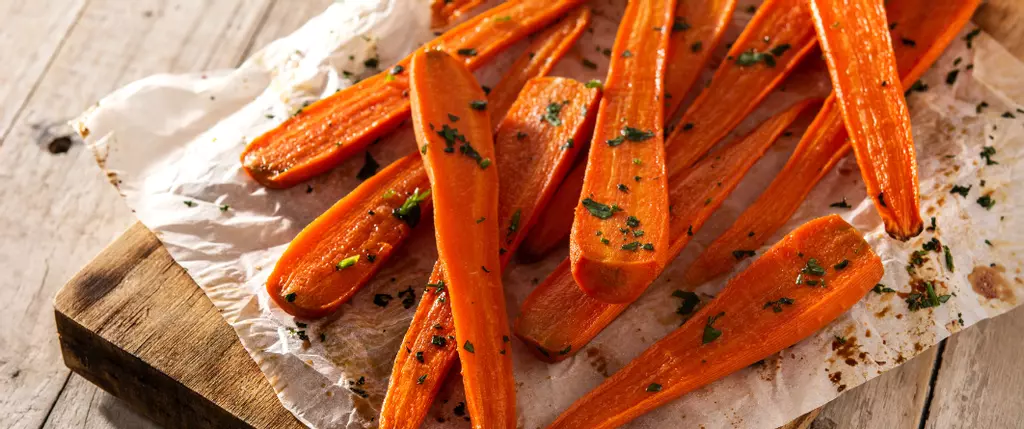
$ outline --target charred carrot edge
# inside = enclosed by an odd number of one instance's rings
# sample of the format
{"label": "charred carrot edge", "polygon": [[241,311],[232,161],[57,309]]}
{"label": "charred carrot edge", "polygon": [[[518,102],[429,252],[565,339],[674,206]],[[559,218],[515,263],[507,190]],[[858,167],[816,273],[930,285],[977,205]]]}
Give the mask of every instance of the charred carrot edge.
{"label": "charred carrot edge", "polygon": [[267,281],[267,293],[279,306],[291,315],[307,318],[317,318],[331,313],[348,300],[376,273],[395,247],[399,246],[419,222],[421,212],[430,210],[430,185],[420,160],[415,154],[398,160],[362,184],[303,229],[289,245],[277,263]]}
{"label": "charred carrot edge", "polygon": [[565,178],[556,191],[547,207],[540,213],[535,227],[529,231],[520,247],[519,254],[521,260],[525,262],[534,262],[540,260],[556,247],[567,240],[573,224],[575,207],[579,202],[586,166],[586,158],[581,158]]}
{"label": "charred carrot edge", "polygon": [[[366,284],[417,224],[422,213],[430,210],[429,182],[418,155],[413,154],[401,160],[358,187],[347,197],[333,206],[312,223],[291,243],[268,280],[268,292],[288,314],[310,318],[323,316],[335,310]],[[589,8],[581,7],[540,35],[534,44],[536,54],[524,53],[516,63],[522,67],[506,74],[489,97],[488,111],[491,118],[499,117],[493,113],[493,98],[518,94],[529,78],[546,74],[576,40],[590,18]],[[324,260],[342,260],[355,257],[354,265],[333,271],[320,266]],[[507,105],[498,119],[503,118],[508,109]],[[386,201],[385,205],[367,199]],[[410,227],[402,228],[400,220]]]}
{"label": "charred carrot edge", "polygon": [[[792,123],[799,116],[817,106],[818,102],[809,100],[799,103],[766,121],[751,133],[714,152],[691,169],[670,178],[670,200],[673,208],[670,222],[672,239],[669,252],[671,258],[677,256],[709,217],[724,201],[750,168]],[[609,304],[588,296],[580,291],[569,272],[569,263],[567,259],[525,299],[515,325],[515,333],[543,360],[554,362],[567,358],[580,350],[619,315],[630,304]]]}
{"label": "charred carrot edge", "polygon": [[452,23],[463,14],[483,3],[483,0],[433,0],[431,4],[432,18],[431,28],[438,28],[444,27]]}
{"label": "charred carrot edge", "polygon": [[[616,35],[605,90],[599,109],[593,139],[590,146],[580,203],[576,209],[570,240],[570,254],[573,276],[584,293],[608,302],[627,302],[638,296],[664,264],[668,240],[668,204],[663,139],[663,86],[668,42],[672,24],[675,0],[633,0],[628,3]],[[603,236],[626,226],[644,230],[643,238],[613,243]]]}
{"label": "charred carrot edge", "polygon": [[[732,251],[743,249],[757,249],[789,220],[813,188],[850,149],[842,118],[832,97],[825,104],[784,167],[758,199],[740,215],[733,225],[709,246],[688,269],[684,277],[688,285],[692,287],[702,284],[732,269],[737,260]],[[897,24],[893,31],[894,40],[902,38],[915,41],[914,46],[898,43],[893,45],[904,86],[912,85],[941,54],[970,18],[981,1],[967,1],[935,3],[929,0],[906,0],[887,4],[887,15],[890,22]]]}
{"label": "charred carrot edge", "polygon": [[669,174],[688,168],[737,126],[768,94],[774,90],[816,43],[807,0],[767,0],[760,7],[729,50],[728,54],[711,79],[710,84],[689,107],[666,141],[666,156],[672,166]]}
{"label": "charred carrot edge", "polygon": [[591,21],[591,9],[586,6],[580,6],[571,12],[561,20],[540,33],[538,35],[523,54],[513,63],[488,95],[488,109],[493,126],[498,126],[528,80],[534,77],[547,75],[555,65],[579,39]]}
{"label": "charred carrot edge", "polygon": [[[725,61],[719,66],[708,87],[702,92],[688,109],[666,141],[667,174],[676,174],[690,166],[730,132],[773,90],[777,87],[804,55],[812,49],[816,42],[813,27],[805,0],[767,0],[758,10],[732,47]],[[560,199],[569,198],[578,202],[580,194],[569,191],[581,188],[577,183],[568,182],[563,185],[567,191],[558,193],[550,209],[539,222],[552,226],[546,237],[529,238],[527,257],[537,259],[561,243],[568,231],[557,230],[553,227],[562,224],[570,214],[552,211],[564,205]],[[686,64],[670,63],[666,85],[673,85],[672,76],[679,73]],[[673,97],[665,101],[681,101],[686,91],[672,90]],[[697,74],[704,67],[704,63],[693,63],[692,73]],[[701,45],[702,50],[713,51],[715,46]],[[678,10],[693,2],[685,0]],[[674,46],[675,51],[689,48]],[[706,16],[703,21],[714,21]],[[771,44],[765,45],[765,36]]]}
{"label": "charred carrot edge", "polygon": [[668,121],[675,116],[683,100],[709,60],[727,28],[736,5],[736,0],[678,0],[672,25],[668,53],[665,81],[665,120]]}
{"label": "charred carrot edge", "polygon": [[549,429],[600,429],[617,427],[677,398],[744,368],[810,336],[854,306],[883,276],[881,261],[858,231],[835,214],[808,222],[792,232],[731,281],[718,296],[679,328],[653,345],[619,371],[575,403],[550,425]]}
{"label": "charred carrot edge", "polygon": [[455,344],[461,364],[467,403],[475,428],[514,428],[516,419],[515,390],[511,358],[507,351],[509,345],[503,340],[509,333],[501,275],[497,218],[499,184],[490,121],[487,112],[479,107],[486,97],[479,84],[462,62],[442,51],[420,51],[413,55],[410,70],[410,81],[413,127],[430,183],[435,207],[434,220],[437,248],[449,295],[455,329]]}
{"label": "charred carrot edge", "polygon": [[813,20],[828,66],[837,100],[869,195],[873,197],[875,206],[889,235],[898,240],[905,241],[919,234],[923,228],[920,207],[916,158],[909,113],[901,84],[882,0],[810,0]]}
{"label": "charred carrot edge", "polygon": [[[360,152],[373,141],[389,133],[409,117],[408,78],[409,56],[393,67],[355,84],[307,107],[272,130],[253,140],[241,154],[242,165],[250,176],[263,185],[274,188],[286,188],[326,172],[351,156]],[[510,45],[543,27],[584,0],[521,0],[501,4],[465,22],[425,45],[420,50],[441,49],[461,59],[467,67],[474,69],[484,64]]]}
{"label": "charred carrot edge", "polygon": [[[499,169],[499,203],[498,234],[502,243],[502,270],[525,234],[534,223],[536,211],[544,206],[580,148],[576,142],[587,141],[592,128],[599,96],[598,89],[587,89],[580,83],[565,78],[537,78],[529,82],[498,128],[496,139],[496,164]],[[447,339],[440,346],[434,337],[447,338],[455,332],[439,263],[437,264],[396,359],[380,418],[380,429],[418,428],[426,416],[436,394],[457,356],[455,349],[447,345]],[[554,99],[561,106],[555,118],[562,122],[559,126],[536,120],[539,116],[548,114],[547,108]]]}

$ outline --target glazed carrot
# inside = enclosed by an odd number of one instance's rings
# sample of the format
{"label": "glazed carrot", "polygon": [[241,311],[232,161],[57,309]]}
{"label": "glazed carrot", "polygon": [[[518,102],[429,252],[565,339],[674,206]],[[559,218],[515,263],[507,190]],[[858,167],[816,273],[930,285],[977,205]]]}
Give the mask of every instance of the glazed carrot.
{"label": "glazed carrot", "polygon": [[432,19],[431,28],[438,28],[446,26],[453,22],[466,12],[482,4],[484,0],[433,0],[431,3]]}
{"label": "glazed carrot", "polygon": [[[354,154],[360,153],[371,142],[387,134],[409,117],[408,78],[409,57],[395,66],[357,83],[309,106],[277,127],[252,141],[241,156],[243,166],[249,175],[265,186],[276,188],[289,187],[329,170]],[[462,59],[466,66],[474,69],[484,64],[508,46],[543,27],[584,0],[521,0],[501,4],[465,22],[425,45],[420,50],[442,49]]]}
{"label": "glazed carrot", "polygon": [[[401,160],[358,187],[349,195],[315,220],[290,245],[268,280],[268,292],[288,314],[303,317],[320,317],[333,311],[362,288],[388,259],[393,249],[401,245],[422,213],[430,210],[429,182],[418,155],[414,154]],[[515,64],[520,66],[506,74],[488,97],[490,118],[503,118],[513,100],[503,101],[519,93],[529,78],[546,74],[576,40],[589,20],[589,8],[581,7],[540,35],[535,41],[530,52],[524,53]],[[353,257],[360,254],[355,264],[344,269],[327,270],[324,261]],[[507,104],[499,117],[492,111],[495,98],[501,99],[500,103]],[[408,200],[412,205],[396,213]],[[576,149],[564,153],[576,156]],[[517,140],[514,145],[523,147]],[[371,212],[379,215],[366,215]]]}
{"label": "glazed carrot", "polygon": [[541,259],[557,246],[566,241],[572,228],[575,208],[579,201],[586,169],[586,159],[582,157],[572,169],[559,186],[546,208],[539,214],[536,225],[527,234],[521,245],[519,253],[522,261],[533,262]]}
{"label": "glazed carrot", "polygon": [[677,398],[744,368],[810,336],[851,308],[880,280],[883,274],[882,264],[858,231],[835,214],[810,221],[792,232],[731,281],[717,297],[679,328],[653,345],[626,366],[575,403],[550,425],[549,429],[600,429],[617,427]]}
{"label": "glazed carrot", "polygon": [[[670,258],[677,256],[709,217],[724,201],[750,168],[792,123],[802,114],[817,106],[818,102],[804,101],[769,119],[750,134],[716,151],[692,168],[670,178],[671,232]],[[543,360],[558,361],[568,357],[581,349],[620,314],[630,303],[610,304],[588,296],[579,290],[569,272],[569,263],[567,259],[540,285],[526,298],[515,326],[515,333]]]}
{"label": "glazed carrot", "polygon": [[[563,78],[537,78],[529,82],[498,128],[495,144],[495,156],[501,191],[498,196],[498,236],[502,243],[501,266],[503,270],[525,232],[529,230],[538,209],[544,206],[581,146],[575,142],[586,142],[592,129],[599,95],[597,89],[589,89],[579,82]],[[433,342],[435,335],[444,338],[454,333],[451,312],[444,289],[440,262],[435,267],[427,292],[421,301],[396,359],[380,418],[380,429],[408,428],[412,429],[420,426],[457,355],[455,349],[446,343],[440,346]],[[562,124],[557,126],[536,119],[546,114],[553,99],[561,106],[556,117]]]}
{"label": "glazed carrot", "polygon": [[[730,50],[726,61],[721,64],[710,83],[689,108],[665,143],[669,174],[677,173],[689,167],[730,132],[773,90],[777,87],[799,61],[816,44],[813,27],[805,0],[769,0],[762,4]],[[552,211],[564,205],[561,199],[570,197],[576,203],[579,199],[579,184],[567,181],[563,186],[567,191],[557,193],[550,209],[538,223],[552,225],[543,238],[538,230],[525,247],[529,252],[528,257],[537,258],[561,243],[568,231],[555,229],[571,214]],[[703,69],[704,63],[676,62],[690,59],[676,56],[669,65],[670,74],[666,76],[666,88],[682,87],[681,81],[693,81],[683,71],[688,65],[692,67],[688,72],[695,76]],[[702,2],[682,0],[676,14],[681,17],[680,9],[703,10],[707,13],[716,11],[703,8]],[[672,98],[665,97],[667,103],[678,103],[687,91],[671,89]],[[694,18],[695,22],[717,22],[713,15],[704,15],[700,20]],[[713,51],[715,46],[702,42],[701,50]],[[674,53],[691,48],[673,45]],[[719,15],[728,16],[732,13],[719,10]],[[674,110],[666,119],[674,115]]]}
{"label": "glazed carrot", "polygon": [[484,93],[470,71],[460,61],[441,51],[421,51],[412,56],[410,79],[413,127],[431,185],[436,210],[434,220],[438,254],[450,294],[449,298],[456,332],[456,346],[462,366],[467,403],[475,428],[513,428],[515,424],[515,388],[510,355],[505,352],[509,345],[502,339],[509,334],[501,276],[497,217],[498,211],[498,169],[493,164],[495,153]]}
{"label": "glazed carrot", "polygon": [[666,122],[675,116],[683,100],[709,60],[727,28],[736,4],[736,0],[678,0],[669,43],[665,80],[665,102],[664,117]]}
{"label": "glazed carrot", "polygon": [[[833,166],[849,152],[850,146],[841,116],[833,98],[829,98],[783,168],[757,200],[742,213],[732,226],[715,240],[688,269],[684,277],[688,286],[695,287],[732,269],[737,260],[732,251],[757,249],[789,220],[812,189]],[[894,39],[903,38],[915,41],[914,47],[903,43],[894,44],[894,50],[904,86],[912,84],[935,61],[970,18],[980,1],[976,0],[936,3],[930,0],[906,0],[887,4],[887,15],[890,22],[898,24],[893,31]]]}
{"label": "glazed carrot", "polygon": [[[663,131],[663,84],[669,35],[671,30],[675,0],[634,0],[628,2],[617,33],[588,159],[580,203],[576,209],[570,240],[570,255],[574,279],[587,294],[608,302],[627,302],[638,296],[664,264],[668,240],[668,203],[664,162]],[[604,233],[610,236],[623,226],[645,231],[643,237],[623,243],[598,235]]]}
{"label": "glazed carrot", "polygon": [[924,227],[920,212],[916,157],[911,132],[910,118],[903,93],[882,0],[809,0],[816,29],[828,65],[838,103],[869,195],[873,197],[875,205],[889,235],[904,242],[919,234]]}
{"label": "glazed carrot", "polygon": [[508,69],[488,95],[488,110],[493,126],[498,127],[526,82],[534,77],[547,75],[555,65],[579,39],[590,22],[591,18],[590,7],[580,5],[560,21],[538,34],[527,49]]}
{"label": "glazed carrot", "polygon": [[816,43],[807,0],[767,0],[760,7],[730,49],[726,58],[713,75],[710,84],[688,108],[680,121],[666,141],[666,158],[671,165],[670,174],[689,167],[737,126],[769,93],[773,91]]}
{"label": "glazed carrot", "polygon": [[418,223],[422,212],[430,210],[430,184],[420,160],[414,153],[395,162],[369,179],[334,205],[300,232],[282,255],[267,281],[268,295],[288,313],[298,317],[315,318],[331,313],[347,300],[376,273],[395,247],[399,246]]}

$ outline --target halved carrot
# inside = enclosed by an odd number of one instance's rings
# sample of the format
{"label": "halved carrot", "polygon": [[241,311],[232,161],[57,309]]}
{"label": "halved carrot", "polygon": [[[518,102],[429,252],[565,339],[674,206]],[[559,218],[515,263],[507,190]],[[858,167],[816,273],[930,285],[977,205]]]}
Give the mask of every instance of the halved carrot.
{"label": "halved carrot", "polygon": [[[738,260],[731,252],[742,249],[757,249],[787,222],[813,188],[832,167],[849,152],[850,146],[841,116],[834,98],[830,97],[783,168],[757,200],[743,212],[730,228],[715,240],[688,269],[685,275],[686,283],[692,287],[702,284],[730,270]],[[895,25],[893,36],[916,41],[913,46],[901,43],[893,45],[904,86],[912,84],[935,61],[970,18],[981,0],[975,0],[937,3],[931,0],[906,0],[887,4],[887,18]]]}
{"label": "halved carrot", "polygon": [[770,92],[774,90],[816,43],[807,0],[767,0],[760,7],[730,49],[726,58],[713,75],[710,84],[689,107],[665,143],[668,162],[672,165],[669,174],[688,168],[737,126]]}
{"label": "halved carrot", "polygon": [[736,0],[678,0],[669,43],[665,80],[665,121],[669,121],[677,112],[682,102],[714,52],[727,28],[736,5]]}
{"label": "halved carrot", "polygon": [[[668,234],[668,209],[663,140],[663,86],[669,35],[672,29],[675,0],[633,0],[628,3],[618,30],[589,154],[580,203],[577,207],[570,238],[570,255],[574,279],[587,294],[608,302],[627,302],[638,296],[664,264]],[[608,237],[622,227],[641,228],[645,231],[644,237],[624,243],[610,243]]]}
{"label": "halved carrot", "polygon": [[[268,293],[290,314],[303,317],[318,317],[330,313],[349,299],[370,280],[379,267],[388,260],[392,250],[403,242],[423,212],[430,211],[429,182],[418,155],[413,154],[380,172],[372,179],[362,184],[306,227],[290,245],[268,280]],[[546,74],[576,40],[590,19],[589,9],[584,6],[572,12],[569,16],[542,33],[531,47],[531,51],[521,55],[514,68],[505,75],[489,96],[488,110],[491,118],[503,118],[513,100],[530,78]],[[356,264],[343,270],[328,270],[324,261],[339,260],[360,255]],[[494,99],[505,105],[500,116],[493,112]],[[414,203],[405,210],[399,210],[406,201]],[[565,153],[575,156],[576,149]],[[381,206],[384,199],[391,205]],[[523,146],[518,140],[514,145]]]}
{"label": "halved carrot", "polygon": [[547,75],[555,65],[579,39],[591,21],[591,9],[586,6],[579,6],[559,21],[537,35],[527,49],[508,69],[488,95],[488,109],[493,126],[498,126],[528,80],[534,77]]}
{"label": "halved carrot", "polygon": [[[730,132],[773,90],[778,86],[804,55],[812,49],[816,41],[806,0],[769,0],[760,6],[748,25],[731,48],[727,59],[719,66],[708,87],[696,98],[665,143],[669,174],[677,173],[689,167]],[[540,236],[539,230],[527,241],[528,257],[537,258],[561,243],[568,231],[557,229],[572,214],[552,211],[564,205],[564,197],[578,202],[579,194],[572,191],[581,187],[578,183],[568,181],[563,186],[567,190],[558,192],[550,208],[538,222],[550,226],[545,232],[546,236]],[[674,62],[668,66],[671,73],[666,76],[666,86],[671,89],[685,78],[681,77],[682,64]],[[685,91],[673,89],[671,103],[681,100]],[[703,68],[704,63],[694,62],[689,72],[695,75]],[[691,5],[692,1],[684,0],[677,11],[685,6],[695,8],[704,6]],[[702,22],[716,21],[709,15],[703,15]],[[712,52],[715,47],[702,44],[701,48]],[[687,48],[674,46],[675,52]]]}
{"label": "halved carrot", "polygon": [[298,317],[315,318],[329,314],[345,302],[378,271],[382,264],[418,223],[422,212],[430,210],[430,184],[419,157],[413,154],[395,162],[356,188],[301,231],[282,255],[267,281],[267,290],[270,297],[288,313]]}
{"label": "halved carrot", "polygon": [[432,18],[431,27],[436,28],[447,26],[453,22],[466,12],[482,4],[484,0],[432,0],[431,5]]}
{"label": "halved carrot", "polygon": [[[816,106],[818,102],[804,101],[769,119],[750,134],[731,143],[701,161],[694,167],[670,178],[671,228],[672,241],[669,247],[669,257],[673,258],[681,252],[692,236],[724,201],[754,163],[800,115]],[[554,362],[567,358],[582,348],[619,315],[630,303],[609,304],[589,296],[580,291],[569,272],[569,261],[566,260],[540,285],[525,300],[515,326],[515,333],[537,353],[541,359]]]}
{"label": "halved carrot", "polygon": [[[408,118],[410,106],[408,96],[409,83],[406,69],[410,66],[408,57],[391,68],[334,94],[307,107],[272,130],[253,140],[242,153],[242,164],[248,174],[263,185],[274,188],[289,187],[329,170],[351,156],[360,152],[374,140],[387,134]],[[488,61],[508,46],[545,26],[570,9],[581,4],[584,0],[522,0],[501,4],[465,22],[425,45],[420,50],[442,49],[461,58],[466,66],[475,69]]]}
{"label": "halved carrot", "polygon": [[557,246],[561,244],[567,240],[573,224],[575,208],[579,201],[586,169],[586,158],[581,158],[561,183],[546,208],[539,214],[536,225],[527,234],[520,248],[519,253],[522,261],[533,262],[541,259]]}
{"label": "halved carrot", "polygon": [[475,428],[514,428],[516,419],[514,377],[506,338],[509,334],[501,276],[497,217],[499,184],[490,122],[486,109],[485,95],[473,75],[460,61],[441,51],[420,51],[413,55],[410,70],[410,82],[413,126],[427,174],[430,179],[435,208],[434,223],[439,258],[447,285],[455,328],[456,345],[462,367],[467,403]]}
{"label": "halved carrot", "polygon": [[[809,0],[816,29],[826,59],[841,112],[869,195],[873,197],[874,203],[889,235],[904,242],[919,234],[923,228],[920,207],[915,149],[911,133],[911,124],[889,32],[883,0]],[[914,40],[906,39],[903,43],[914,44]]]}
{"label": "halved carrot", "polygon": [[[498,128],[495,144],[495,158],[499,173],[498,217],[496,223],[499,227],[498,235],[502,243],[501,265],[503,270],[525,232],[532,226],[538,209],[544,206],[581,146],[578,142],[586,142],[592,129],[599,96],[598,89],[589,89],[579,82],[562,78],[537,78],[529,82]],[[456,350],[445,343],[437,345],[433,337],[445,338],[455,332],[439,263],[435,267],[427,292],[422,299],[397,356],[380,418],[380,429],[419,428],[457,355]],[[547,114],[552,102],[559,104],[559,113],[553,117],[562,123],[557,126],[537,118]]]}
{"label": "halved carrot", "polygon": [[881,279],[883,272],[881,261],[858,231],[835,214],[811,221],[792,232],[731,281],[719,295],[682,326],[650,347],[638,357],[575,403],[550,425],[548,429],[593,429],[614,428],[679,397],[746,367],[810,336],[851,308]]}

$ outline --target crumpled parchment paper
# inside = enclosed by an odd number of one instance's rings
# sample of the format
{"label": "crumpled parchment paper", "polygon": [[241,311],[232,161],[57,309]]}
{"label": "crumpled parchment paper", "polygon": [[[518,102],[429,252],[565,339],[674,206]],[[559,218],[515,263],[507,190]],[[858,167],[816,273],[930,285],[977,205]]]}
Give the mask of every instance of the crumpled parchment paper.
{"label": "crumpled parchment paper", "polygon": [[[130,206],[209,296],[267,377],[284,406],[309,426],[319,428],[374,428],[395,353],[415,309],[394,300],[384,309],[372,303],[375,293],[396,294],[411,287],[418,299],[436,256],[430,223],[426,221],[369,286],[325,321],[294,320],[270,302],[263,286],[280,253],[301,228],[358,184],[355,174],[364,161],[358,156],[326,175],[284,191],[264,189],[246,176],[237,160],[244,144],[309,103],[376,71],[363,62],[377,57],[382,70],[431,37],[425,0],[340,1],[291,35],[266,46],[237,69],[187,75],[156,75],[131,84],[104,98],[76,121],[76,126]],[[855,161],[849,155],[815,189],[777,238],[811,218],[836,211],[862,231],[887,266],[883,283],[898,293],[871,294],[824,330],[781,353],[637,419],[627,427],[776,427],[901,363],[952,333],[1013,308],[1024,291],[1019,253],[1024,243],[1024,231],[1016,217],[1023,213],[1024,187],[1018,174],[1024,162],[1024,66],[987,35],[977,35],[970,49],[961,35],[922,80],[930,89],[909,96],[919,161],[923,210],[926,222],[934,216],[936,228],[905,244],[888,239],[863,187]],[[517,340],[513,345],[521,428],[543,427],[575,400],[682,322],[671,295],[689,262],[759,194],[788,157],[802,130],[796,129],[765,156],[688,247],[645,294],[578,355],[554,366],[535,360]],[[554,74],[585,80],[604,77],[608,60],[599,50],[611,46],[624,0],[595,0],[593,28],[558,66]],[[798,98],[828,93],[828,78],[813,58],[739,128],[741,133]],[[565,255],[564,249],[539,264],[511,266],[504,276],[511,318],[527,294]],[[428,428],[469,427],[468,418],[458,412],[462,380],[453,373],[423,425]],[[939,307],[911,312],[904,301],[914,279],[935,281],[937,293],[954,295]],[[407,128],[368,148],[382,166],[413,150]],[[940,253],[929,253],[911,278],[906,268],[913,252],[934,236],[951,249],[954,269],[949,269]],[[523,41],[477,74],[483,84],[493,84],[524,46]],[[739,6],[727,42],[738,33],[751,14]],[[722,278],[698,289],[704,300],[710,299],[725,282]],[[979,155],[985,145],[996,149],[991,166]],[[967,197],[949,193],[952,185],[971,186]],[[988,210],[975,200],[988,194],[996,203]],[[596,71],[580,66],[583,57],[600,65]],[[947,72],[960,69],[956,83],[947,84]],[[852,209],[828,207],[845,197]]]}

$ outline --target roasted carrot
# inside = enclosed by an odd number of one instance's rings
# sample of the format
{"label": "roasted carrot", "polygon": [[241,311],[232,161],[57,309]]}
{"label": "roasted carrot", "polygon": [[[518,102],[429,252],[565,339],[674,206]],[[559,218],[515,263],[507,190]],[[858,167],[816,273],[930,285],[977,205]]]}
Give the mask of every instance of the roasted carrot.
{"label": "roasted carrot", "polygon": [[[668,209],[663,140],[663,86],[669,35],[671,30],[675,0],[633,0],[628,3],[618,30],[588,158],[580,202],[576,209],[570,240],[570,254],[573,276],[585,293],[608,302],[627,302],[638,296],[664,264],[668,240]],[[601,233],[611,235],[623,226],[645,231],[643,238],[613,243]]]}
{"label": "roasted carrot", "polygon": [[315,318],[331,313],[347,300],[376,273],[395,247],[399,246],[418,223],[422,212],[430,210],[430,184],[419,158],[414,153],[395,162],[368,180],[329,209],[300,232],[282,255],[267,281],[268,295],[288,313],[298,317]]}
{"label": "roasted carrot", "polygon": [[[731,48],[725,62],[720,65],[707,88],[702,92],[688,109],[666,142],[666,158],[669,165],[668,174],[676,173],[689,167],[730,132],[773,90],[777,87],[805,54],[811,50],[816,42],[806,0],[769,0],[760,6],[748,25]],[[552,211],[564,205],[563,198],[570,198],[578,203],[579,194],[571,191],[582,186],[568,180],[563,186],[567,190],[558,192],[549,209],[538,222],[550,226],[542,237],[538,228],[523,249],[529,249],[527,256],[537,258],[561,243],[568,231],[555,229],[569,217],[569,213]],[[673,56],[666,79],[667,88],[681,87],[687,73],[698,74],[705,64],[680,62],[690,58]],[[703,10],[713,15],[703,15],[697,22],[717,22],[715,16],[728,16],[732,14],[721,10],[705,9],[702,2],[682,0],[676,16],[686,16],[679,13],[679,9]],[[673,97],[665,101],[674,103],[682,100],[686,91],[671,89]],[[715,46],[702,42],[701,50],[713,51]],[[672,45],[675,52],[692,48]],[[693,67],[687,72],[682,71],[688,66]],[[723,7],[732,7],[728,2]]]}
{"label": "roasted carrot", "polygon": [[720,294],[682,326],[653,345],[615,374],[575,403],[550,425],[548,429],[593,429],[614,428],[679,397],[746,367],[810,336],[851,308],[881,279],[883,272],[881,261],[858,231],[836,215],[810,221],[792,232],[731,281]]}
{"label": "roasted carrot", "polygon": [[668,53],[665,80],[665,120],[669,121],[677,112],[687,94],[709,60],[727,28],[736,5],[736,0],[678,0],[672,25]]}
{"label": "roasted carrot", "polygon": [[482,4],[484,0],[432,0],[431,4],[432,18],[431,28],[438,28],[445,27],[453,22],[466,12]]}
{"label": "roasted carrot", "polygon": [[534,262],[541,259],[557,246],[561,244],[567,240],[573,224],[575,207],[579,202],[586,166],[586,158],[581,158],[559,186],[546,208],[540,213],[536,225],[526,235],[519,252],[522,260],[526,262]]}
{"label": "roasted carrot", "polygon": [[814,23],[829,69],[838,103],[869,195],[873,197],[874,203],[889,235],[897,240],[905,241],[919,234],[923,228],[920,210],[916,159],[909,114],[900,80],[886,17],[883,0],[810,0]]}
{"label": "roasted carrot", "polygon": [[[850,149],[844,124],[833,97],[829,97],[784,167],[758,199],[742,213],[736,221],[705,250],[688,269],[684,277],[688,286],[695,287],[730,270],[738,260],[732,252],[742,249],[757,249],[787,222],[813,188]],[[899,43],[893,46],[904,86],[912,84],[938,57],[969,19],[980,2],[976,0],[936,3],[930,0],[905,0],[887,4],[887,16],[890,22],[897,24],[893,31],[893,39],[902,38],[915,41],[914,45]],[[845,205],[840,201],[830,202],[841,206]]]}
{"label": "roasted carrot", "polygon": [[[272,130],[253,140],[242,153],[242,164],[248,174],[263,185],[275,188],[289,187],[329,170],[351,156],[361,152],[369,143],[387,134],[408,118],[410,106],[408,96],[409,83],[406,71],[410,62],[408,56],[393,67],[355,84],[307,107]],[[501,4],[465,22],[425,45],[420,50],[443,50],[462,59],[466,66],[474,69],[484,64],[508,46],[543,27],[584,0],[521,0]]]}
{"label": "roasted carrot", "polygon": [[576,42],[589,24],[591,19],[591,12],[588,6],[579,6],[560,21],[538,34],[527,49],[508,69],[488,95],[488,110],[493,126],[498,126],[528,80],[534,77],[547,75],[555,65]]}
{"label": "roasted carrot", "polygon": [[770,92],[774,90],[816,43],[807,0],[767,0],[760,7],[730,49],[726,58],[713,75],[710,84],[688,108],[666,142],[666,157],[672,166],[669,174],[688,168],[737,126]]}
{"label": "roasted carrot", "polygon": [[462,367],[467,403],[475,428],[515,428],[515,388],[510,355],[506,353],[509,346],[503,339],[509,335],[501,277],[497,216],[499,184],[490,121],[486,109],[485,95],[470,71],[462,62],[442,51],[420,51],[413,55],[410,68],[410,83],[413,127],[433,194],[435,232],[440,263],[446,280],[455,328],[456,346]]}
{"label": "roasted carrot", "polygon": [[[599,95],[597,89],[590,89],[572,79],[556,78],[538,78],[530,81],[499,126],[495,141],[495,154],[501,191],[498,196],[498,236],[502,243],[501,262],[504,268],[524,234],[534,222],[535,212],[545,204],[581,147],[577,142],[586,142],[592,129]],[[435,335],[444,338],[453,334],[454,328],[441,273],[441,264],[436,264],[427,292],[421,301],[396,359],[380,418],[380,428],[385,429],[404,428],[411,429],[419,427],[446,375],[457,356],[455,349],[446,344],[439,345],[434,342]],[[552,101],[559,104],[559,112],[552,117],[562,122],[558,126],[536,119],[547,114]]]}
{"label": "roasted carrot", "polygon": [[[754,163],[801,114],[815,107],[818,103],[806,100],[769,119],[750,134],[716,151],[693,167],[670,178],[671,228],[672,241],[669,250],[670,259],[677,256],[712,213],[720,206]],[[581,349],[620,314],[630,303],[609,304],[582,293],[569,273],[569,263],[567,259],[526,298],[515,326],[515,334],[531,347],[540,358],[549,361],[558,361],[570,356]]]}
{"label": "roasted carrot", "polygon": [[[291,243],[268,280],[268,292],[289,314],[305,317],[319,317],[331,312],[349,299],[370,280],[377,269],[388,260],[392,250],[402,243],[423,213],[430,210],[429,182],[418,155],[413,154],[377,174],[315,220]],[[491,118],[503,118],[514,98],[530,78],[546,74],[576,40],[589,20],[589,10],[584,5],[537,37],[529,52],[525,53],[515,62],[519,67],[507,72],[489,96],[488,111]],[[334,259],[352,258],[360,254],[355,264],[342,270],[329,270],[320,266]],[[499,116],[493,112],[495,99],[506,105]],[[575,156],[576,150],[564,152]]]}

